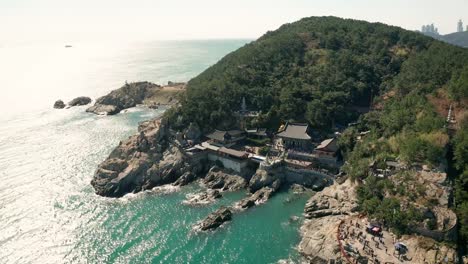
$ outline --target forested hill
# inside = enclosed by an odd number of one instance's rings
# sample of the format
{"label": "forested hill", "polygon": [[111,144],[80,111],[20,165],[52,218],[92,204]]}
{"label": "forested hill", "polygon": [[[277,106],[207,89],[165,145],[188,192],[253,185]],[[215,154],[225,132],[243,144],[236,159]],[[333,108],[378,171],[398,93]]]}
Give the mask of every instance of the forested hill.
{"label": "forested hill", "polygon": [[189,82],[185,98],[176,113],[167,113],[177,115],[177,125],[185,126],[189,122],[196,122],[206,130],[214,128],[225,128],[232,125],[232,113],[239,109],[242,97],[246,98],[248,109],[253,110],[260,110],[262,114],[255,125],[274,128],[281,122],[288,120],[307,121],[315,128],[329,128],[333,123],[344,124],[356,118],[356,113],[350,110],[349,106],[369,106],[372,99],[395,87],[405,93],[418,89],[430,92],[448,83],[454,74],[458,74],[468,60],[468,51],[435,40],[417,33],[382,24],[331,17],[310,17],[291,24],[285,24],[275,31],[269,32],[255,41],[226,56],[217,63]]}
{"label": "forested hill", "polygon": [[468,31],[463,31],[465,32],[458,32],[446,35],[440,36],[439,36],[441,40],[451,44],[463,47],[468,48]]}
{"label": "forested hill", "polygon": [[[453,207],[459,217],[461,244],[467,245],[468,235],[468,156],[468,49],[454,46],[417,33],[386,25],[332,17],[311,17],[287,24],[230,54],[189,82],[186,92],[178,108],[165,112],[175,129],[184,129],[191,122],[195,122],[206,131],[216,128],[229,128],[234,125],[233,113],[239,110],[242,98],[246,98],[248,109],[261,111],[261,116],[250,126],[278,128],[279,123],[290,120],[308,122],[316,131],[325,132],[337,124],[345,124],[353,120],[358,120],[357,125],[346,129],[339,138],[339,145],[347,164],[342,168],[352,180],[363,182],[358,189],[359,209],[372,218],[383,220],[397,233],[411,232],[407,227],[426,221],[421,208],[432,208],[435,204],[424,198],[424,192],[411,189],[412,183],[407,181],[406,185],[393,185],[388,182],[369,177],[369,165],[374,164],[385,169],[385,160],[396,160],[408,164],[425,165],[435,168],[447,161],[454,171],[450,173],[455,195]],[[371,112],[359,116],[355,111],[357,107],[364,108],[372,106]],[[357,137],[361,131],[369,131],[363,140],[357,141]],[[405,209],[401,205],[402,200],[408,205]],[[447,122],[449,110],[452,114]]]}

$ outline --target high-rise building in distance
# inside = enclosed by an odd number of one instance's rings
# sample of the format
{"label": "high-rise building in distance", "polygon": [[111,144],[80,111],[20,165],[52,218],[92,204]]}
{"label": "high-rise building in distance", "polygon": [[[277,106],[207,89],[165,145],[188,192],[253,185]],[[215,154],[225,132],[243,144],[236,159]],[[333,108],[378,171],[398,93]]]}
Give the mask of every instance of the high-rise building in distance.
{"label": "high-rise building in distance", "polygon": [[435,24],[429,24],[427,25],[423,25],[421,31],[423,33],[427,35],[439,35],[438,28],[433,25]]}
{"label": "high-rise building in distance", "polygon": [[457,32],[463,32],[464,30],[463,23],[461,19],[460,19],[458,23]]}

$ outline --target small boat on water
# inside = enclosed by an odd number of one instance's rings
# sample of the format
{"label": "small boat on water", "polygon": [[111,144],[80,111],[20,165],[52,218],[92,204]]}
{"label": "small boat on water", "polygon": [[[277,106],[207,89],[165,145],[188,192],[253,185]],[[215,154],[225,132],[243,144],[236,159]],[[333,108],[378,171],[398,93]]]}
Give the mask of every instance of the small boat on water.
{"label": "small boat on water", "polygon": [[65,45],[65,48],[71,48],[73,46],[71,45]]}

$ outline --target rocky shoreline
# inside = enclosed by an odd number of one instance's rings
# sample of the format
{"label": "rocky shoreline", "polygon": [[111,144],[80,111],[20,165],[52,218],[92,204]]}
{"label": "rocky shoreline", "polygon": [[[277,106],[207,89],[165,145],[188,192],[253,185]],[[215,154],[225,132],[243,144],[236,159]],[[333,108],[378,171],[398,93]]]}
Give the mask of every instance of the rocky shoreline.
{"label": "rocky shoreline", "polygon": [[138,104],[142,104],[152,91],[160,88],[160,86],[149,82],[138,82],[136,83],[127,83],[119,89],[111,91],[108,95],[103,96],[97,99],[94,106],[88,108],[86,111],[92,113],[100,115],[112,115],[116,114],[125,109],[129,108],[134,107]]}
{"label": "rocky shoreline", "polygon": [[[163,185],[184,186],[196,180],[207,190],[187,197],[183,203],[190,206],[202,206],[214,202],[222,197],[222,192],[247,189],[249,193],[246,197],[228,207],[220,207],[192,227],[194,231],[214,230],[234,219],[236,214],[266,202],[283,186],[291,183],[286,181],[287,170],[260,166],[252,176],[238,175],[232,171],[221,168],[211,163],[192,160],[180,146],[179,138],[196,142],[200,140],[201,132],[197,126],[192,124],[185,131],[177,132],[171,129],[171,124],[163,117],[144,122],[139,125],[138,133],[121,142],[98,167],[91,183],[98,195],[109,197],[121,197],[126,194],[147,190]],[[340,238],[343,223],[352,222],[354,218],[364,222],[371,220],[361,219],[357,211],[356,184],[345,178],[329,179],[310,175],[301,184],[318,191],[308,201],[304,210],[305,220],[300,229],[301,239],[298,250],[309,263],[329,263],[332,259],[336,263],[347,263],[346,250]],[[416,249],[411,254],[412,260],[421,261],[416,263],[437,263],[443,258],[454,259],[455,251],[449,247],[445,247],[428,238],[413,235],[398,238]],[[297,184],[292,186],[299,192],[303,192],[305,188]],[[396,235],[388,233],[390,237]]]}
{"label": "rocky shoreline", "polygon": [[[261,170],[251,177],[243,175],[238,175],[232,171],[221,168],[214,164],[199,162],[195,162],[189,158],[179,146],[176,133],[172,131],[167,120],[162,118],[140,123],[137,134],[121,142],[111,153],[108,158],[99,165],[91,182],[98,195],[109,197],[121,197],[127,193],[133,193],[151,189],[158,186],[169,184],[176,186],[182,186],[197,180],[206,190],[188,197],[183,203],[192,206],[200,206],[208,204],[222,197],[222,192],[236,191],[246,189],[251,192],[243,199],[227,208],[219,208],[194,227],[194,230],[203,231],[215,229],[225,222],[230,220],[236,212],[241,212],[255,206],[266,202],[281,187],[281,180],[274,176],[265,177],[265,172]],[[201,134],[192,126],[183,133],[185,138],[196,141]]]}
{"label": "rocky shoreline", "polygon": [[99,165],[97,170],[91,183],[95,189],[98,195],[113,197],[120,197],[129,192],[137,192],[157,186],[176,182],[179,178],[199,174],[203,168],[203,164],[190,164],[184,157],[182,152],[173,144],[169,141],[169,128],[166,121],[162,119],[156,119],[140,124],[137,134],[124,141],[120,142],[119,146],[114,150],[104,162]]}
{"label": "rocky shoreline", "polygon": [[[351,227],[353,235],[355,230],[364,230],[371,220],[358,213],[356,191],[357,184],[347,180],[337,182],[312,196],[308,201],[304,210],[305,220],[300,229],[301,239],[298,250],[308,263],[346,263],[355,262],[357,249],[348,244],[347,240],[352,238],[348,238]],[[380,243],[380,248],[371,246],[374,257],[383,263],[456,263],[456,251],[449,246],[427,237],[416,235],[408,235],[398,236],[385,229],[383,237],[387,239],[387,244],[389,248],[384,250],[385,244]],[[399,260],[393,251],[395,241],[404,244],[410,249],[404,259]],[[362,237],[372,238],[372,236],[363,232]],[[360,228],[355,229],[355,225]]]}
{"label": "rocky shoreline", "polygon": [[92,100],[90,97],[82,96],[75,98],[66,104],[61,100],[58,100],[54,103],[53,108],[57,109],[70,108],[70,107],[86,105],[90,104]]}
{"label": "rocky shoreline", "polygon": [[[125,83],[125,85],[118,89],[112,91],[108,94],[98,98],[93,106],[87,108],[86,111],[87,112],[99,115],[115,115],[126,109],[140,105],[144,105],[152,109],[156,109],[160,106],[171,106],[178,103],[178,97],[185,92],[186,83],[170,82],[164,86],[159,85],[149,82],[136,82],[132,83]],[[82,96],[75,98],[66,104],[62,100],[58,100],[54,103],[53,108],[60,109],[90,104],[93,100],[89,97]]]}

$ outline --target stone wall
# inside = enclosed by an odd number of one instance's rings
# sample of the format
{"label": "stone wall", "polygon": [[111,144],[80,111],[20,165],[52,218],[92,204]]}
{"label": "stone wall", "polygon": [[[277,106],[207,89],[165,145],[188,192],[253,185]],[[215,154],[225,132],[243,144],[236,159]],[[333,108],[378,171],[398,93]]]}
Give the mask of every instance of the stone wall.
{"label": "stone wall", "polygon": [[289,183],[295,183],[308,186],[319,188],[329,185],[333,183],[333,177],[324,173],[318,171],[307,169],[297,169],[285,166],[283,172],[285,175],[285,181]]}
{"label": "stone wall", "polygon": [[223,157],[213,153],[208,153],[208,160],[214,162],[219,161],[223,164],[224,168],[230,169],[238,173],[242,174],[246,173],[248,164],[249,162],[247,159],[243,160],[237,160],[226,157]]}
{"label": "stone wall", "polygon": [[431,230],[420,227],[413,227],[412,230],[416,234],[431,238],[435,240],[440,242],[443,241],[453,241],[453,242],[457,241],[457,227],[456,225],[451,228],[447,230]]}

